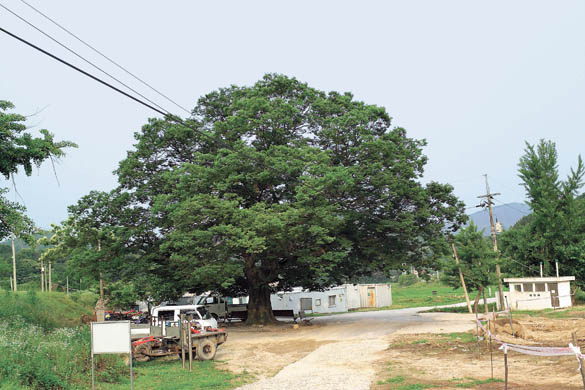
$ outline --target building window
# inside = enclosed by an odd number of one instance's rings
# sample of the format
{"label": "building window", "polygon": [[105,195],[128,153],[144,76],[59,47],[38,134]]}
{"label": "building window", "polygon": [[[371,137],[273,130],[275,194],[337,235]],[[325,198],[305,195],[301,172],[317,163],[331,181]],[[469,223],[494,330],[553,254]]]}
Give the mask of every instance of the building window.
{"label": "building window", "polygon": [[521,286],[520,284],[518,284],[514,285],[514,287],[516,292],[520,292],[522,291]]}
{"label": "building window", "polygon": [[538,292],[544,292],[546,291],[545,287],[545,283],[536,283],[535,286],[535,291]]}
{"label": "building window", "polygon": [[534,292],[533,286],[535,286],[531,283],[524,283],[523,286],[523,291],[526,292]]}
{"label": "building window", "polygon": [[336,304],[336,297],[335,295],[331,295],[327,298],[329,298],[329,307],[334,307]]}
{"label": "building window", "polygon": [[315,306],[321,306],[321,299],[315,299]]}
{"label": "building window", "polygon": [[305,311],[309,311],[312,310],[312,298],[300,298],[301,310]]}

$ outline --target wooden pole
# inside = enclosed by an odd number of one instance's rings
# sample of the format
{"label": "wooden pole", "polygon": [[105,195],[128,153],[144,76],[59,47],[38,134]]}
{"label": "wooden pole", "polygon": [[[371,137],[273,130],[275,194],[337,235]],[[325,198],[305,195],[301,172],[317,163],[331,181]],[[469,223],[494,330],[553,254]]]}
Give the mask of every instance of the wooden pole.
{"label": "wooden pole", "polygon": [[49,259],[48,266],[48,291],[51,292],[52,290],[52,263]]}
{"label": "wooden pole", "polygon": [[15,236],[14,232],[11,232],[11,236],[12,256],[13,276],[13,291],[16,292],[17,290],[16,266],[15,247]]}
{"label": "wooden pole", "polygon": [[44,263],[45,262],[41,261],[41,291],[45,292],[44,291],[44,273]]}
{"label": "wooden pole", "polygon": [[486,315],[487,316],[489,312],[486,296],[485,291],[485,289],[482,289],[483,298],[484,304],[484,311]]}
{"label": "wooden pole", "polygon": [[457,253],[455,245],[453,241],[451,241],[451,247],[453,252],[453,256],[458,267],[460,280],[461,282],[465,297],[468,308],[470,314],[473,313],[466,285],[460,264]]}
{"label": "wooden pole", "polygon": [[479,320],[477,311],[475,312],[476,318],[476,329],[477,343],[477,347],[478,361],[480,358],[480,345],[479,326]]}
{"label": "wooden pole", "polygon": [[[578,356],[579,362],[579,368],[582,379],[583,385],[585,390],[585,374],[583,368],[583,360],[579,357]],[[572,335],[573,346],[577,347],[577,341],[576,332],[573,332]]]}
{"label": "wooden pole", "polygon": [[189,364],[189,371],[192,371],[193,355],[193,350],[192,352],[193,346],[192,339],[191,326],[191,322],[189,321],[187,325],[188,340],[188,344]]}
{"label": "wooden pole", "polygon": [[69,295],[69,287],[68,276],[66,276],[66,294]]}
{"label": "wooden pole", "polygon": [[186,345],[185,334],[185,325],[184,323],[185,319],[185,315],[181,313],[180,318],[180,332],[179,330],[180,336],[181,354],[182,366],[183,370],[185,367],[185,349]]}
{"label": "wooden pole", "polygon": [[[103,278],[103,274],[100,270],[99,276],[100,280],[99,282],[100,290],[100,298],[102,301],[103,303],[104,297],[104,287]],[[101,240],[98,239],[98,252],[101,252]]]}
{"label": "wooden pole", "polygon": [[[489,212],[491,231],[491,237],[492,239],[494,252],[496,252],[499,261],[498,251],[496,232],[494,221],[492,206],[493,202],[492,203],[493,196],[501,194],[499,193],[490,193],[490,190],[488,182],[487,174],[485,174],[486,190],[486,195],[479,196],[479,198],[487,198],[487,203]],[[503,295],[503,290],[501,276],[501,272],[499,262],[498,260],[496,263],[496,274],[498,282],[499,299],[501,310],[505,310]]]}
{"label": "wooden pole", "polygon": [[[492,343],[491,334],[490,332],[489,337],[489,345],[490,353],[491,373],[491,377],[493,383],[494,375],[493,356]],[[496,320],[495,314],[495,310],[493,310],[492,313],[492,318],[494,326],[494,334],[495,332],[496,324],[495,320]],[[489,326],[488,325],[488,330],[492,331],[491,330]]]}

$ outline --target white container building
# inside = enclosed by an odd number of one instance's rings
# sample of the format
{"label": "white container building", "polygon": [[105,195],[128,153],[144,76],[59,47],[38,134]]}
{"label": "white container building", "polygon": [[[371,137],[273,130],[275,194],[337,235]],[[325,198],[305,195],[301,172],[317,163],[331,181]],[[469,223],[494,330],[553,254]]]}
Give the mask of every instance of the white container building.
{"label": "white container building", "polygon": [[[516,310],[536,310],[554,308],[564,308],[572,306],[570,282],[575,280],[575,276],[567,276],[563,277],[540,277],[518,278],[505,278],[504,282],[509,284],[509,291],[504,293],[504,300],[509,308]],[[499,307],[499,299],[497,299],[498,305]]]}
{"label": "white container building", "polygon": [[344,284],[344,285],[333,287],[323,291],[310,291],[296,288],[289,292],[281,292],[271,295],[271,302],[273,310],[292,310],[296,314],[302,310],[309,313],[328,313],[345,312],[361,308],[391,306],[392,302],[390,285],[386,284],[368,284],[358,285]]}

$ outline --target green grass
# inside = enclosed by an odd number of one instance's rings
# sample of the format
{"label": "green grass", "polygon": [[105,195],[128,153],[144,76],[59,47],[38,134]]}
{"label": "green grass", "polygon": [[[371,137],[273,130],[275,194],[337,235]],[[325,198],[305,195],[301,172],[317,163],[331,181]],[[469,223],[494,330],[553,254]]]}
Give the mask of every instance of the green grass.
{"label": "green grass", "polygon": [[75,296],[68,296],[64,293],[58,292],[43,292],[25,291],[14,293],[8,291],[0,292],[0,320],[9,320],[17,316],[23,318],[25,322],[39,326],[45,329],[51,329],[78,325],[81,323],[80,319],[82,315],[90,315],[92,312],[92,307],[95,303],[97,297],[91,293],[82,293]]}
{"label": "green grass", "polygon": [[[182,369],[180,361],[164,361],[160,359],[144,363],[136,363],[134,369],[135,375],[134,388],[144,390],[228,390],[242,385],[249,381],[250,377],[247,375],[236,375],[224,370],[216,368],[216,364],[211,361],[202,362],[196,361],[193,364],[193,371],[191,372],[187,369]],[[119,384],[110,384],[102,383],[95,389],[104,390],[127,390],[129,387],[129,372],[125,380]]]}
{"label": "green grass", "polygon": [[383,381],[378,381],[379,386],[380,385],[389,384],[394,384],[403,383],[405,379],[404,377],[400,376],[395,376],[397,377],[392,377],[387,379]]}
{"label": "green grass", "polygon": [[[466,301],[462,289],[454,289],[437,282],[420,282],[412,286],[402,287],[397,284],[392,284],[392,305],[391,309],[397,309],[417,307],[445,305]],[[432,295],[432,291],[437,291],[437,296]]]}
{"label": "green grass", "polygon": [[[467,306],[458,306],[456,307],[449,307],[435,308],[424,311],[423,313],[443,312],[446,313],[469,313]],[[488,311],[490,312],[494,311],[498,311],[496,307],[496,303],[488,303]],[[478,312],[481,314],[485,312],[484,305],[482,301],[478,306]]]}
{"label": "green grass", "polygon": [[464,379],[469,381],[468,382],[455,384],[455,387],[460,388],[469,388],[475,386],[479,386],[485,384],[495,383],[499,383],[504,382],[503,380],[498,378],[493,378],[495,379],[489,378],[484,380],[480,380],[471,378],[466,378]]}
{"label": "green grass", "polygon": [[580,305],[564,309],[555,309],[533,310],[516,310],[512,312],[513,316],[516,315],[534,316],[538,317],[555,318],[585,318],[585,305]]}

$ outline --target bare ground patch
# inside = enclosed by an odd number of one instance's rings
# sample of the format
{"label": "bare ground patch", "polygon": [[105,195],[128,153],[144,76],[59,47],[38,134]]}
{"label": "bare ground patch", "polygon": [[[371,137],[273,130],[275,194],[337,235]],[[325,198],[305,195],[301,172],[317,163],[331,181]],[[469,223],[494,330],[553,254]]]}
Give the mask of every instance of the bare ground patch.
{"label": "bare ground patch", "polygon": [[[383,353],[383,357],[377,364],[378,372],[377,377],[371,389],[376,390],[398,389],[413,390],[430,388],[447,389],[503,389],[504,368],[503,353],[497,350],[498,344],[492,342],[493,370],[494,383],[491,378],[490,349],[485,340],[478,345],[472,332],[439,334],[433,333],[413,333],[417,328],[424,329],[429,324],[422,324],[392,334],[386,339],[390,345]],[[538,390],[563,389],[582,389],[583,386],[576,359],[571,356],[553,357],[537,357],[510,352],[508,356],[509,376],[509,389],[534,389]],[[577,330],[579,345],[585,344],[585,319],[552,319],[536,317],[522,317],[515,320],[515,333],[522,337],[512,337],[509,321],[499,320],[495,328],[497,336],[507,342],[528,345],[567,346],[571,341],[571,333]]]}

